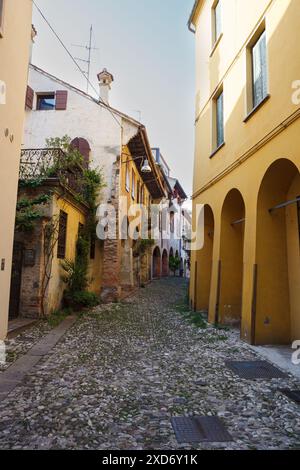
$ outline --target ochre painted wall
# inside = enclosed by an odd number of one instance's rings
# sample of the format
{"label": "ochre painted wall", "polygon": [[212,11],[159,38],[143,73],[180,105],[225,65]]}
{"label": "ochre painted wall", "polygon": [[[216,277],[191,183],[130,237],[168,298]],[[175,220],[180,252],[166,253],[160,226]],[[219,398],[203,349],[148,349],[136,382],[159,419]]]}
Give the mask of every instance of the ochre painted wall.
{"label": "ochre painted wall", "polygon": [[[212,242],[206,243],[202,251],[192,253],[190,296],[194,308],[199,309],[208,304],[210,321],[214,323],[217,312],[222,322],[230,304],[240,298],[242,302],[241,311],[231,312],[228,316],[234,319],[239,313],[242,317],[241,336],[244,340],[258,344],[275,343],[289,344],[291,340],[300,338],[300,299],[299,222],[295,203],[285,208],[269,212],[275,205],[294,199],[300,195],[300,103],[293,102],[293,82],[300,79],[300,57],[297,51],[300,40],[299,20],[300,16],[300,2],[296,0],[221,0],[223,35],[216,47],[212,49],[212,14],[213,0],[202,1],[194,20],[196,31],[196,143],[194,169],[194,213],[197,204],[205,204],[211,207],[215,221],[213,237],[213,257],[211,269],[205,268],[201,273],[201,261],[209,256]],[[268,91],[270,96],[256,112],[245,120],[249,110],[249,78],[247,72],[249,65],[249,46],[252,40],[265,25],[268,56]],[[215,92],[223,85],[224,103],[225,145],[213,156],[213,99]],[[227,196],[233,190],[239,190],[244,206],[245,221],[235,228],[243,232],[234,240],[230,218],[239,217],[234,212],[234,202],[230,204],[227,220],[225,220],[223,206]],[[206,290],[204,306],[200,293],[211,274],[209,297]],[[226,260],[231,262],[231,267],[223,272]],[[238,273],[238,269],[242,271],[242,277]],[[195,275],[197,261],[197,279]]]}
{"label": "ochre painted wall", "polygon": [[[137,203],[142,204],[148,209],[149,203],[150,193],[141,176],[132,157],[128,147],[124,145],[122,158],[120,184],[120,194],[126,203],[123,202],[127,208],[129,215],[128,220],[129,224],[135,220],[135,214],[130,212],[130,208],[137,204]],[[152,259],[145,255],[140,261],[133,257],[133,241],[129,239],[127,240],[122,240],[121,247],[121,268],[120,277],[122,286],[135,286],[139,281],[143,283],[149,281],[149,263]],[[133,198],[132,191],[132,175],[134,172],[135,188],[135,198]],[[129,173],[129,186],[126,185],[126,166]],[[141,223],[136,223],[141,233],[142,233]],[[139,193],[139,201],[137,201],[138,183],[140,188]],[[141,187],[144,193],[143,201],[141,197]],[[126,229],[126,221],[124,223]]]}
{"label": "ochre painted wall", "polygon": [[[67,224],[66,259],[71,260],[75,260],[79,223],[83,225],[86,220],[84,212],[77,206],[65,198],[63,198],[56,195],[53,200],[52,215],[54,223],[58,220],[59,214],[61,210],[65,212],[68,215]],[[48,289],[47,302],[48,314],[50,314],[54,311],[60,308],[64,287],[62,276],[64,273],[61,267],[61,261],[63,260],[57,258],[57,246],[55,247],[52,268],[51,278]]]}
{"label": "ochre painted wall", "polygon": [[0,157],[1,161],[0,178],[1,196],[0,201],[0,216],[1,220],[0,233],[0,260],[5,260],[5,269],[0,271],[0,339],[4,339],[7,332],[11,269],[15,213],[20,154],[23,126],[28,67],[31,39],[31,27],[32,5],[31,0],[4,0],[3,38],[0,34],[0,81],[6,83],[6,104],[0,104]]}

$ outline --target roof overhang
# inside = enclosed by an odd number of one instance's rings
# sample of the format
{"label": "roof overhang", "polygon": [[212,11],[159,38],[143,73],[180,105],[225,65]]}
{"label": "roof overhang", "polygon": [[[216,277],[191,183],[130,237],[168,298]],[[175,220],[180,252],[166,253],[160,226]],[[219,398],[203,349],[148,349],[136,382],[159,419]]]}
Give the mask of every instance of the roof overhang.
{"label": "roof overhang", "polygon": [[192,28],[192,26],[195,26],[195,19],[197,12],[198,14],[199,9],[202,4],[204,0],[195,0],[192,11],[189,18],[188,23],[188,27],[191,32],[195,33],[195,29]]}
{"label": "roof overhang", "polygon": [[[148,189],[153,199],[162,199],[165,195],[162,179],[162,176],[158,170],[156,163],[154,159],[147,135],[146,128],[143,126],[141,126],[137,134],[129,141],[128,145],[131,155],[134,160],[137,169],[141,177]],[[144,158],[147,158],[152,171],[151,173],[143,173],[141,169]]]}
{"label": "roof overhang", "polygon": [[174,188],[177,192],[182,200],[186,200],[187,198],[187,196],[179,181],[177,180]]}

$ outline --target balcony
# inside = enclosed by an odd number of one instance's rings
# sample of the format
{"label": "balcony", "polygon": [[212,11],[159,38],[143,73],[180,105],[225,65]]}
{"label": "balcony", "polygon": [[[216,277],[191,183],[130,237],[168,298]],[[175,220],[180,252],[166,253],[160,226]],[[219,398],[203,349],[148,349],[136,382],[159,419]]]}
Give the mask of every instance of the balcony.
{"label": "balcony", "polygon": [[23,149],[21,152],[19,179],[21,181],[32,181],[36,180],[47,183],[56,183],[76,193],[82,193],[83,185],[82,174],[83,170],[79,165],[67,164],[67,155],[60,149],[51,148],[47,149]]}

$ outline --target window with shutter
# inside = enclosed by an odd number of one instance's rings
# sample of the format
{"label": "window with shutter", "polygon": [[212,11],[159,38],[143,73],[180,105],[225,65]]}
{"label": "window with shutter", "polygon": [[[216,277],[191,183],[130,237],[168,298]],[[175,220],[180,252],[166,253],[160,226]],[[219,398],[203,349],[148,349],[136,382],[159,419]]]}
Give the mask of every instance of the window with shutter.
{"label": "window with shutter", "polygon": [[58,241],[57,258],[62,259],[64,259],[66,255],[66,250],[67,230],[67,225],[68,215],[64,211],[60,211],[59,222]]}
{"label": "window with shutter", "polygon": [[132,171],[132,197],[134,200],[136,196],[135,187],[135,174],[133,170]]}
{"label": "window with shutter", "polygon": [[264,31],[252,48],[252,60],[253,100],[253,108],[256,108],[267,96],[268,92],[268,88],[267,81],[268,83],[267,66],[267,51],[266,36],[266,32]]}
{"label": "window with shutter", "polygon": [[62,90],[64,91],[56,91],[56,105],[55,109],[58,110],[66,110],[67,108],[68,91]]}
{"label": "window with shutter", "polygon": [[33,89],[29,86],[27,86],[26,97],[25,104],[26,108],[32,110],[33,108],[34,93]]}
{"label": "window with shutter", "polygon": [[71,146],[73,149],[77,149],[79,151],[83,158],[85,166],[88,167],[90,158],[90,153],[91,149],[89,143],[86,139],[77,137],[71,142]]}
{"label": "window with shutter", "polygon": [[47,111],[54,110],[55,108],[55,94],[53,93],[50,93],[46,94],[38,94],[37,97],[37,110],[42,111]]}

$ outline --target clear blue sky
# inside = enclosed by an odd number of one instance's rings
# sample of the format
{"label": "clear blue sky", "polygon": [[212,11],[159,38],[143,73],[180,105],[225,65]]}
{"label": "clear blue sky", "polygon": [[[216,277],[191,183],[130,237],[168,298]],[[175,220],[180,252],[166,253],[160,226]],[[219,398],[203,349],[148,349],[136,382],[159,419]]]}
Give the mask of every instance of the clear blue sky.
{"label": "clear blue sky", "polygon": [[[35,0],[49,21],[75,56],[85,58],[86,51],[71,45],[88,43],[90,24],[94,29],[94,45],[100,49],[94,52],[91,73],[92,82],[98,88],[96,74],[105,67],[114,75],[115,80],[111,93],[110,104],[118,109],[139,119],[138,109],[142,114],[142,122],[146,125],[152,147],[159,147],[171,167],[173,176],[178,177],[189,195],[192,191],[192,181],[194,141],[194,38],[186,26],[194,0]],[[33,22],[38,31],[33,56],[33,63],[76,86],[85,89],[86,83],[42,19],[34,8]]]}

